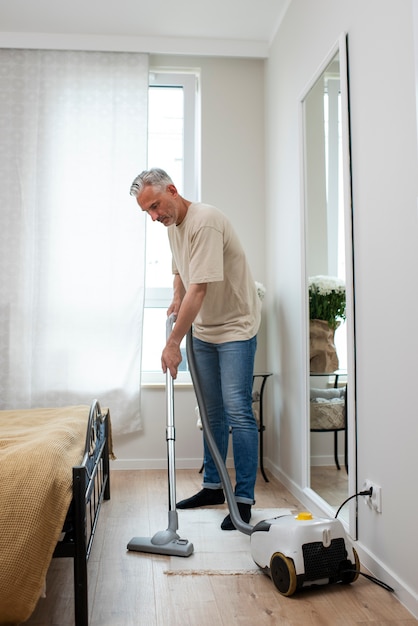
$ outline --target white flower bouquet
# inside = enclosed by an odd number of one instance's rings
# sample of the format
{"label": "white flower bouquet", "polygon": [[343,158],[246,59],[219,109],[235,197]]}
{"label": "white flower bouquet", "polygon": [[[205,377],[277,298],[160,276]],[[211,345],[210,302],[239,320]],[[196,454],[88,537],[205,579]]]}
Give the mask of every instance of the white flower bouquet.
{"label": "white flower bouquet", "polygon": [[258,296],[261,301],[263,300],[266,292],[266,290],[265,286],[261,283],[257,281],[255,281],[256,288]]}
{"label": "white flower bouquet", "polygon": [[327,321],[330,327],[334,330],[338,327],[340,320],[346,320],[346,291],[344,281],[336,277],[320,275],[308,278],[309,294],[309,316],[311,320],[316,319]]}

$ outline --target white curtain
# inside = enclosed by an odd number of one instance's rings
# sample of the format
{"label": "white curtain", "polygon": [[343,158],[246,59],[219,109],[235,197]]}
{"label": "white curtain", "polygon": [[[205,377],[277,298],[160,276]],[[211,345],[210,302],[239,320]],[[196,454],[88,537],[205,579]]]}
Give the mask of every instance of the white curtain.
{"label": "white curtain", "polygon": [[0,50],[0,260],[0,400],[2,408],[22,408],[87,403],[97,397],[102,405],[110,408],[114,432],[127,433],[140,429],[140,378],[144,277],[145,227],[144,218],[129,193],[131,181],[146,166],[147,124],[148,60],[146,55],[123,53],[30,50]]}

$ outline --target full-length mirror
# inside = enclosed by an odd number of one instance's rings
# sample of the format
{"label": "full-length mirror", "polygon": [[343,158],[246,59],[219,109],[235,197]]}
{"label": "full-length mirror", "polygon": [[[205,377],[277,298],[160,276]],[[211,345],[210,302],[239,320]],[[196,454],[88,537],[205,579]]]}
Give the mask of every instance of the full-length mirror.
{"label": "full-length mirror", "polygon": [[[303,139],[303,164],[306,279],[306,380],[307,493],[327,511],[334,514],[348,496],[355,493],[356,481],[355,452],[355,421],[354,308],[352,218],[346,35],[343,35],[307,88],[301,99]],[[346,523],[351,535],[356,536],[355,506],[347,504],[338,515]]]}

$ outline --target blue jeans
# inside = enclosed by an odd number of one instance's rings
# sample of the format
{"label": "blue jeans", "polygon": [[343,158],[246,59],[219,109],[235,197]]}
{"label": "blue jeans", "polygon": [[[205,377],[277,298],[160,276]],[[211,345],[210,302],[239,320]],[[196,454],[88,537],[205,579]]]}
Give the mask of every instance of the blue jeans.
{"label": "blue jeans", "polygon": [[[236,478],[235,497],[237,502],[254,504],[254,492],[258,463],[258,430],[252,408],[252,395],[254,360],[257,342],[256,336],[249,340],[230,342],[219,344],[207,343],[194,337],[193,345],[198,376],[211,430],[223,460],[226,461],[230,429],[232,434],[232,443]],[[204,465],[203,488],[222,488],[222,482],[207,444],[204,438]]]}

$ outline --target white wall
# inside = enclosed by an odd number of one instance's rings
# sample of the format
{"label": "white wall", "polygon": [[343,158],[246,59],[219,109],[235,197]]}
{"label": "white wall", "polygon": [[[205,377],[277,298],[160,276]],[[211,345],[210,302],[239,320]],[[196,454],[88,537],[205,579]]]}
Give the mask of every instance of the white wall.
{"label": "white wall", "polygon": [[303,487],[303,464],[301,450],[303,403],[301,327],[301,216],[298,100],[306,85],[344,30],[349,36],[356,296],[358,454],[359,488],[367,477],[382,486],[382,514],[376,514],[360,501],[357,544],[362,561],[395,588],[401,600],[418,616],[417,540],[416,455],[418,428],[415,374],[418,349],[418,263],[417,160],[413,42],[412,0],[297,0],[293,0],[272,45],[266,73],[267,97],[267,230],[270,306],[268,311],[269,367],[277,374],[272,392],[274,409],[267,452],[272,466],[296,492]]}
{"label": "white wall", "polygon": [[[264,244],[265,204],[264,123],[264,61],[260,60],[156,55],[150,57],[150,67],[164,67],[184,69],[197,68],[201,71],[202,141],[202,200],[217,206],[227,214],[232,221],[246,252],[255,280],[265,283],[265,248]],[[132,435],[116,437],[114,442],[115,452],[118,460],[113,467],[166,467],[164,389],[144,388],[142,396],[142,409],[143,431]],[[189,388],[175,388],[176,453],[177,467],[200,467],[202,456],[201,432],[196,430],[194,409],[196,403],[193,390]],[[259,332],[256,360],[256,370],[265,371],[266,355],[265,322]]]}

